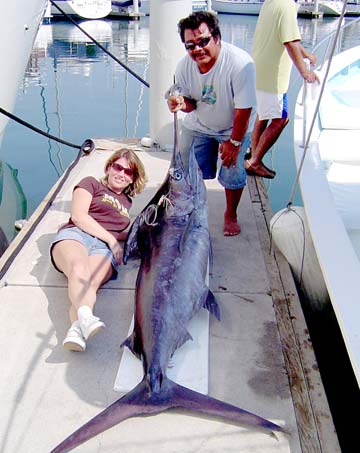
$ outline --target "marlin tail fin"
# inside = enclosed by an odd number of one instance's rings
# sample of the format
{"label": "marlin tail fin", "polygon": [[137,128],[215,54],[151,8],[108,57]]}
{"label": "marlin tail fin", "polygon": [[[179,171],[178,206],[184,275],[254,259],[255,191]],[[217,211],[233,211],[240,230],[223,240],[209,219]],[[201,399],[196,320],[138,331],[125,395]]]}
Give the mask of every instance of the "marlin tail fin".
{"label": "marlin tail fin", "polygon": [[81,444],[119,423],[129,418],[138,416],[156,414],[172,408],[178,408],[185,409],[185,411],[208,415],[225,421],[272,431],[285,432],[284,429],[268,420],[232,405],[199,393],[177,384],[165,377],[159,392],[152,392],[148,380],[146,376],[134,389],[115,402],[77,430],[53,449],[50,453],[62,453],[70,451]]}

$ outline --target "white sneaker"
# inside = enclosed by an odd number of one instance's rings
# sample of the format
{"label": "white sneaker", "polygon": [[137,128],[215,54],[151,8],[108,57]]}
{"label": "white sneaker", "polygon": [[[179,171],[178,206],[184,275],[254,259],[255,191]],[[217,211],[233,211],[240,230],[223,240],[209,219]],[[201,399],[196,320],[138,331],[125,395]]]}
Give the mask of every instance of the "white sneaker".
{"label": "white sneaker", "polygon": [[82,318],[79,322],[80,328],[84,338],[87,340],[95,335],[101,331],[105,328],[105,325],[98,317],[92,316],[84,318]]}
{"label": "white sneaker", "polygon": [[66,349],[74,351],[81,352],[85,351],[86,347],[86,343],[81,330],[80,328],[79,321],[75,321],[71,326],[67,333],[67,335],[63,342],[63,345]]}

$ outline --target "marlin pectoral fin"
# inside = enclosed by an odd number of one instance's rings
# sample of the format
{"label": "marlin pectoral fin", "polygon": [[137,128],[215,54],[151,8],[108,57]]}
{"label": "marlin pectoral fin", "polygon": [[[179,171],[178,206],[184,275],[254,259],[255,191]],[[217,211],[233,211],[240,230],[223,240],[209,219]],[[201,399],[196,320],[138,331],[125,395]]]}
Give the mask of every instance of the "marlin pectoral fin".
{"label": "marlin pectoral fin", "polygon": [[133,332],[130,336],[126,338],[120,346],[121,347],[122,347],[126,346],[136,357],[140,359],[141,357],[141,355],[139,351],[137,350],[135,338],[135,333]]}
{"label": "marlin pectoral fin", "polygon": [[185,342],[189,340],[193,341],[193,338],[186,328],[183,327],[179,325],[176,327],[178,330],[178,332],[182,332],[179,335],[179,341],[177,342],[175,350],[181,347]]}
{"label": "marlin pectoral fin", "polygon": [[181,238],[179,242],[179,250],[180,254],[182,253],[186,242],[189,235],[194,226],[194,222],[193,220],[195,216],[195,211],[193,210],[190,215],[190,217],[185,229],[184,230],[182,234]]}
{"label": "marlin pectoral fin", "polygon": [[138,253],[138,240],[137,242],[138,231],[141,225],[141,218],[139,215],[134,221],[130,229],[125,242],[124,247],[123,260],[123,264],[127,264],[128,258]]}
{"label": "marlin pectoral fin", "polygon": [[203,308],[207,309],[211,314],[215,316],[218,321],[220,321],[220,310],[219,305],[214,295],[211,290],[207,288],[207,293],[206,298],[204,298]]}

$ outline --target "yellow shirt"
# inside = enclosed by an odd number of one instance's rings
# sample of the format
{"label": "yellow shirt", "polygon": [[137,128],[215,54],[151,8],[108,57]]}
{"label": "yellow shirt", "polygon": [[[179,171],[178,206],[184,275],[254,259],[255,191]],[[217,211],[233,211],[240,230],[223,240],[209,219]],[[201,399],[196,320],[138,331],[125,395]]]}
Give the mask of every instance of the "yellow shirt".
{"label": "yellow shirt", "polygon": [[252,55],[255,62],[256,72],[256,88],[259,90],[272,93],[284,93],[288,91],[292,62],[283,43],[301,40],[300,34],[297,23],[297,9],[294,0],[265,0],[259,15],[255,31]]}

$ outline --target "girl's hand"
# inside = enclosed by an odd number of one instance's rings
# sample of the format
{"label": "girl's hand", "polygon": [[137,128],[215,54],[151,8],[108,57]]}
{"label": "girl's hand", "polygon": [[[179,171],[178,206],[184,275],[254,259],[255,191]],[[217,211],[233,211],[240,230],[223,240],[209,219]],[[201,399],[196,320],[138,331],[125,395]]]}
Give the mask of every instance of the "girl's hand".
{"label": "girl's hand", "polygon": [[118,264],[118,265],[122,263],[123,255],[123,249],[120,243],[114,238],[108,244],[114,256],[116,264]]}

